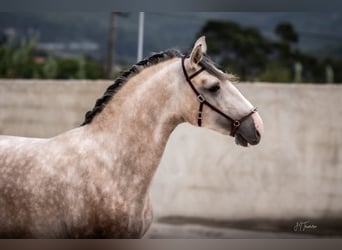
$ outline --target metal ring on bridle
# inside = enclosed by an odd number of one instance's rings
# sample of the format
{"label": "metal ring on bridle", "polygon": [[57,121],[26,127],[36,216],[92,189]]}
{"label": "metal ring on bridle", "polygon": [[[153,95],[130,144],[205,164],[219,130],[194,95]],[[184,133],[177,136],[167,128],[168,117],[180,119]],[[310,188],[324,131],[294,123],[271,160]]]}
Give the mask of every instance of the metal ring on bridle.
{"label": "metal ring on bridle", "polygon": [[239,127],[240,125],[241,124],[239,120],[235,120],[237,121],[234,121],[233,126],[235,127]]}

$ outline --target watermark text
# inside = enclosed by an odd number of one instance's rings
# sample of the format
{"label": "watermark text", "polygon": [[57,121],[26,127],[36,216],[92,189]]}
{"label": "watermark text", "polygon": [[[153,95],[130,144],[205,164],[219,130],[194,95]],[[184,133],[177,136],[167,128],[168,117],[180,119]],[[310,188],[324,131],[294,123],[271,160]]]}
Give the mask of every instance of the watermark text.
{"label": "watermark text", "polygon": [[304,232],[308,231],[317,230],[318,226],[311,223],[307,220],[308,221],[297,221],[294,227],[293,228],[294,232]]}

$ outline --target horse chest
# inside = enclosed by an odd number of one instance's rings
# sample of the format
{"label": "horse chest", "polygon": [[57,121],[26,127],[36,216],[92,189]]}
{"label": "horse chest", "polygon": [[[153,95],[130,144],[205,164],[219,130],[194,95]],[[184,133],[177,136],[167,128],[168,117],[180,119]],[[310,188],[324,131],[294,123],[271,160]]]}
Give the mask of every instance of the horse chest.
{"label": "horse chest", "polygon": [[152,221],[152,211],[150,203],[145,204],[123,203],[119,203],[113,202],[111,207],[105,202],[99,202],[98,204],[93,206],[90,210],[84,212],[87,213],[81,218],[78,223],[74,223],[70,228],[68,233],[69,237],[76,238],[141,238],[151,225]]}

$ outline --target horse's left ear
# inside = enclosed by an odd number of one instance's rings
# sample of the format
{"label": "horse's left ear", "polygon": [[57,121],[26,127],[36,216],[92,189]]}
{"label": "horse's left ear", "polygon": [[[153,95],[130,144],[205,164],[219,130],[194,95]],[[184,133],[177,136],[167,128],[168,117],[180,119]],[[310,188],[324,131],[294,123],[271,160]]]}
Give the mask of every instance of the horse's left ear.
{"label": "horse's left ear", "polygon": [[205,54],[207,50],[207,45],[205,40],[205,36],[201,36],[195,43],[194,46],[190,55],[190,66],[193,68],[202,60],[203,56],[203,54]]}

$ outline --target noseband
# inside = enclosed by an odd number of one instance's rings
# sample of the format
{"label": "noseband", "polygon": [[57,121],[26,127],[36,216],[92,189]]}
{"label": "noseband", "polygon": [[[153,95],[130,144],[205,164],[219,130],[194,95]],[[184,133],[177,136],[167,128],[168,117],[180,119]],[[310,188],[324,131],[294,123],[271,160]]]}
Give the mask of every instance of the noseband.
{"label": "noseband", "polygon": [[197,96],[197,100],[200,104],[197,118],[198,122],[198,126],[201,127],[202,123],[203,115],[202,116],[203,106],[206,105],[216,112],[224,117],[228,120],[232,122],[232,128],[230,132],[230,136],[234,137],[236,133],[242,122],[250,116],[257,111],[257,108],[253,108],[250,113],[240,119],[236,120],[227,115],[223,112],[208,102],[203,95],[200,94],[194,86],[191,80],[192,79],[206,69],[203,67],[191,75],[189,76],[185,68],[185,61],[186,57],[184,55],[182,58],[182,67],[184,75],[191,88],[196,95]]}

